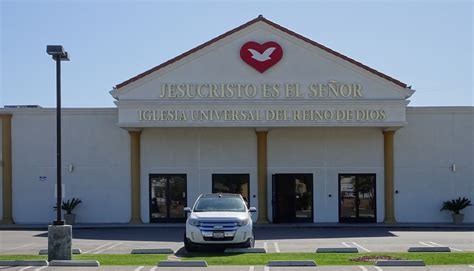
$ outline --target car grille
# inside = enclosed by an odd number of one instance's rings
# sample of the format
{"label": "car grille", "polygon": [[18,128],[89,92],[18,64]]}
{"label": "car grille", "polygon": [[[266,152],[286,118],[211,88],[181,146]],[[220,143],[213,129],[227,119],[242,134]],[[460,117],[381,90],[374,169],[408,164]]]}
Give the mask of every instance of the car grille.
{"label": "car grille", "polygon": [[236,231],[239,227],[240,226],[236,223],[238,222],[220,221],[201,221],[199,227],[201,231]]}

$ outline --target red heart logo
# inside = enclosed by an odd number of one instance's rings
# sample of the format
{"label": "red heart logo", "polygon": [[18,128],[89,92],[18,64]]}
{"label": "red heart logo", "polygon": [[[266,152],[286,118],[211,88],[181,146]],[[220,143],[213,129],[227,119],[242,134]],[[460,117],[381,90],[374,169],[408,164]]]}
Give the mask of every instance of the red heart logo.
{"label": "red heart logo", "polygon": [[283,51],[280,45],[275,42],[271,41],[262,44],[252,41],[246,43],[241,47],[240,54],[242,60],[255,69],[261,73],[265,72],[268,69],[280,61],[283,55]]}

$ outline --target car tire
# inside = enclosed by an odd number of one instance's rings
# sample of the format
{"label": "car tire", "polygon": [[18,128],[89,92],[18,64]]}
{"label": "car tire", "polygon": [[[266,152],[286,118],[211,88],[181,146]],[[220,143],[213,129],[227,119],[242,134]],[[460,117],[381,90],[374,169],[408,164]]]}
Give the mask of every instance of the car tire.
{"label": "car tire", "polygon": [[243,247],[246,248],[253,248],[255,245],[255,240],[253,235],[251,238],[250,238],[245,242]]}
{"label": "car tire", "polygon": [[198,251],[198,247],[192,243],[189,239],[184,236],[184,247],[187,252],[196,252]]}

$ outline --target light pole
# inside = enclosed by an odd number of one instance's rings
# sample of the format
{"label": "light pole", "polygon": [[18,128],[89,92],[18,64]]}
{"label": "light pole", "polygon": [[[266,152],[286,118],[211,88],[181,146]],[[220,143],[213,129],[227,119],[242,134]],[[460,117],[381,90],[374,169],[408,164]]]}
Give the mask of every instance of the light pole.
{"label": "light pole", "polygon": [[70,225],[66,225],[62,219],[61,214],[62,199],[61,168],[61,61],[69,61],[69,54],[65,52],[63,46],[59,45],[47,45],[46,51],[56,62],[56,100],[57,104],[56,109],[56,124],[57,146],[57,176],[56,191],[57,207],[56,220],[48,228],[48,260],[71,260],[72,231],[72,227]]}
{"label": "light pole", "polygon": [[47,52],[56,62],[56,123],[57,147],[57,183],[56,187],[57,193],[57,209],[56,220],[52,223],[55,225],[63,225],[65,224],[61,217],[62,195],[61,163],[61,61],[69,61],[69,54],[65,52],[63,46],[59,45],[47,45]]}

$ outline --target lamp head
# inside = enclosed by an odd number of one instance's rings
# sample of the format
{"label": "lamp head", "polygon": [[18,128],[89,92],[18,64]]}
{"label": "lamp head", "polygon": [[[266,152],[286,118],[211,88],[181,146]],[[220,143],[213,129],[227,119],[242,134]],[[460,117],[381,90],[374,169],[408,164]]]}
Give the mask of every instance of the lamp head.
{"label": "lamp head", "polygon": [[47,45],[46,52],[50,55],[51,55],[54,60],[55,60],[58,58],[62,61],[69,61],[69,55],[67,51],[66,53],[62,45]]}

